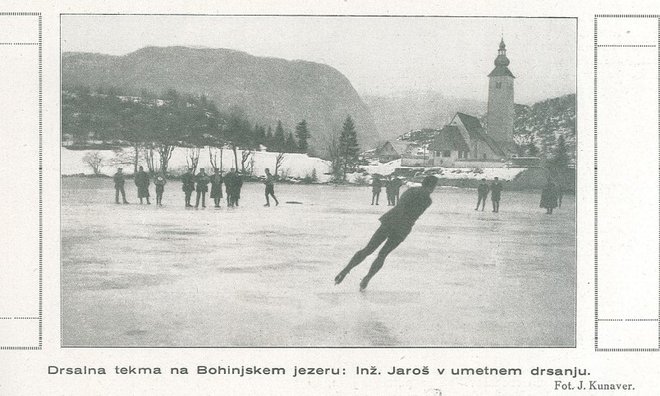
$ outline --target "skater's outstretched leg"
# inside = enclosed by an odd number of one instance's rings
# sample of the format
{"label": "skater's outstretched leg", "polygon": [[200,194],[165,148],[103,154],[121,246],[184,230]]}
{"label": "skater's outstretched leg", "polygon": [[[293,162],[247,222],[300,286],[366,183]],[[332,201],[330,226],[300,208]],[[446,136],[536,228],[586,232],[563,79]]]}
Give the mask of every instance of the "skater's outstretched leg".
{"label": "skater's outstretched leg", "polygon": [[335,278],[335,284],[341,283],[346,275],[355,267],[360,264],[363,260],[375,251],[388,237],[388,232],[385,227],[381,226],[374,234],[371,239],[365,247],[357,252],[355,254],[344,269],[343,268]]}
{"label": "skater's outstretched leg", "polygon": [[393,236],[391,235],[378,253],[377,257],[372,264],[367,274],[360,283],[360,289],[361,291],[365,290],[368,284],[371,279],[382,267],[387,256],[402,242],[405,237]]}

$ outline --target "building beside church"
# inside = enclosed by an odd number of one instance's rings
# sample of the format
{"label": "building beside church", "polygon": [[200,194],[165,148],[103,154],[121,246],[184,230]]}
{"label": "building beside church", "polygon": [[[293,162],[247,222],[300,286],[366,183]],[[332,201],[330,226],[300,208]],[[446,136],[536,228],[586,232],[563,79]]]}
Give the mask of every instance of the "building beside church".
{"label": "building beside church", "polygon": [[516,146],[513,139],[513,132],[515,112],[514,107],[514,81],[515,77],[508,67],[510,62],[506,54],[506,46],[502,38],[499,45],[498,54],[494,62],[495,67],[489,74],[488,103],[485,129],[477,117],[462,113],[456,113],[448,125],[444,126],[438,133],[428,148],[433,154],[433,165],[448,167],[470,167],[477,163],[503,166],[504,162],[516,154]]}

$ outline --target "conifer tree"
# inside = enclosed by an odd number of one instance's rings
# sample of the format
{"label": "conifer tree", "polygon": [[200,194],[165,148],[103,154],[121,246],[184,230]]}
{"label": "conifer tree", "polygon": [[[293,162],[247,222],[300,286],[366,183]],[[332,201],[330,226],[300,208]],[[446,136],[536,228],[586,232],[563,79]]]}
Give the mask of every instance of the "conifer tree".
{"label": "conifer tree", "polygon": [[287,136],[285,146],[285,150],[283,151],[287,152],[294,153],[298,151],[298,145],[293,135],[294,134],[290,132]]}
{"label": "conifer tree", "polygon": [[340,137],[339,146],[340,155],[343,167],[343,177],[345,181],[347,171],[354,169],[355,165],[358,161],[358,156],[360,150],[357,139],[357,134],[354,122],[349,114],[344,122]]}
{"label": "conifer tree", "polygon": [[271,146],[273,146],[271,151],[279,151],[279,152],[283,151],[286,146],[286,139],[282,122],[278,120],[273,139]]}
{"label": "conifer tree", "polygon": [[301,153],[307,153],[309,148],[308,141],[310,137],[310,134],[308,130],[306,120],[303,119],[300,123],[297,124],[296,129],[296,136],[298,139],[298,148]]}

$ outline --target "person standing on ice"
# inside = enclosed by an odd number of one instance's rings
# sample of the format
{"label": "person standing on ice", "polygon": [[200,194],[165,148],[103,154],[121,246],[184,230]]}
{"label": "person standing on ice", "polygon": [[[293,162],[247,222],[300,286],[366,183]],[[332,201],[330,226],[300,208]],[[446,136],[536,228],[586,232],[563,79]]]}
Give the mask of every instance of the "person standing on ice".
{"label": "person standing on ice", "polygon": [[490,190],[485,178],[484,178],[478,186],[477,193],[478,191],[478,201],[475,210],[476,211],[478,210],[480,205],[481,205],[481,210],[483,211],[485,209],[485,205],[489,191]]}
{"label": "person standing on ice", "polygon": [[214,174],[211,178],[211,188],[210,197],[214,199],[214,203],[216,208],[220,207],[220,199],[223,198],[222,186],[224,179],[222,175],[222,171],[217,168],[214,169]]}
{"label": "person standing on ice", "polygon": [[265,192],[266,204],[263,206],[270,207],[269,196],[272,196],[275,202],[276,206],[280,205],[274,193],[274,177],[270,172],[269,168],[266,168],[265,171],[266,175],[265,184]]}
{"label": "person standing on ice", "polygon": [[495,177],[493,182],[490,187],[491,191],[491,197],[493,208],[493,212],[498,213],[499,211],[500,200],[501,198],[501,193],[503,189],[502,185],[499,181],[498,177]]}
{"label": "person standing on ice", "polygon": [[140,204],[143,204],[143,198],[147,198],[146,199],[147,204],[150,204],[149,196],[150,197],[149,191],[149,187],[150,179],[148,174],[144,171],[143,166],[140,166],[138,172],[135,176],[134,182],[138,189],[138,197],[140,201]]}
{"label": "person standing on ice", "polygon": [[235,178],[236,176],[234,168],[231,168],[229,172],[225,175],[224,179],[226,191],[227,199],[227,203],[228,207],[234,207],[234,202],[235,182],[236,184]]}
{"label": "person standing on ice", "polygon": [[164,187],[167,182],[164,174],[162,172],[158,174],[154,180],[154,184],[156,189],[156,202],[158,206],[162,206],[162,198],[164,191]]}
{"label": "person standing on ice", "polygon": [[239,203],[241,191],[243,183],[243,179],[241,174],[238,172],[236,172],[235,175],[234,202],[234,206],[239,206]]}
{"label": "person standing on ice", "polygon": [[438,180],[435,176],[426,176],[423,181],[421,187],[415,187],[408,190],[403,194],[397,205],[380,217],[381,224],[365,247],[356,253],[345,268],[340,271],[334,280],[336,284],[340,284],[349,272],[371,254],[384,242],[384,244],[370,268],[367,274],[360,283],[360,291],[365,290],[372,277],[381,269],[387,256],[407,237],[416,221],[432,203],[430,196],[437,184]]}
{"label": "person standing on ice", "polygon": [[552,214],[554,208],[558,207],[558,195],[555,186],[552,182],[548,181],[548,184],[543,188],[541,196],[540,207],[546,209],[546,214]]}
{"label": "person standing on ice", "polygon": [[392,200],[393,205],[395,205],[399,202],[400,189],[403,184],[403,182],[396,176],[393,177],[392,183],[393,193]]}
{"label": "person standing on ice", "polygon": [[391,175],[387,177],[385,184],[385,186],[386,194],[388,202],[388,206],[394,206],[394,185],[393,180]]}
{"label": "person standing on ice", "polygon": [[116,193],[115,198],[116,204],[119,204],[119,196],[121,192],[122,199],[124,204],[128,204],[126,197],[124,186],[125,182],[123,170],[120,166],[117,171],[113,177],[114,184]]}
{"label": "person standing on ice", "polygon": [[192,207],[190,202],[192,193],[195,189],[195,185],[194,178],[191,168],[187,168],[185,173],[181,176],[182,184],[182,190],[185,195],[185,208]]}
{"label": "person standing on ice", "polygon": [[205,197],[208,190],[208,184],[210,180],[209,176],[205,173],[205,169],[200,167],[200,172],[196,175],[195,179],[196,185],[196,203],[195,208],[198,208],[200,201],[201,196],[202,207],[205,208]]}
{"label": "person standing on ice", "polygon": [[382,181],[380,180],[380,176],[376,175],[373,176],[372,185],[372,200],[371,205],[374,205],[374,199],[375,201],[375,205],[378,205],[379,197],[380,194],[382,189]]}

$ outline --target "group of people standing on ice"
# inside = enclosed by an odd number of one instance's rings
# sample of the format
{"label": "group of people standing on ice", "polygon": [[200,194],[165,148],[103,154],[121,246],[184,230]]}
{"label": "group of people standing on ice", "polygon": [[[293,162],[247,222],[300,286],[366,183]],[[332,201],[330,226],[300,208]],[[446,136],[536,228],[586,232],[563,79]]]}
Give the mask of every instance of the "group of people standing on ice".
{"label": "group of people standing on ice", "polygon": [[[181,177],[182,189],[185,195],[185,208],[199,208],[200,200],[202,208],[206,208],[206,195],[210,188],[210,198],[214,199],[215,208],[220,207],[220,202],[223,197],[223,184],[224,184],[228,207],[234,207],[239,205],[243,180],[233,167],[227,174],[215,167],[213,174],[208,175],[203,167],[197,174],[193,174],[193,170],[189,168]],[[139,170],[135,175],[134,181],[138,191],[138,198],[142,205],[146,199],[146,204],[151,204],[149,188],[151,180],[150,176],[140,165]],[[126,178],[121,167],[113,177],[115,189],[115,203],[120,204],[119,197],[121,195],[124,204],[128,204],[124,187]],[[167,180],[162,172],[153,177],[153,182],[156,187],[156,204],[161,207],[164,190]],[[274,178],[269,169],[266,169],[265,184],[266,206],[270,206],[269,196],[273,198],[276,204],[280,204],[274,194]],[[191,203],[193,191],[197,193],[194,207]]]}
{"label": "group of people standing on ice", "polygon": [[399,200],[400,190],[401,186],[404,184],[402,180],[397,177],[392,175],[388,176],[384,183],[379,175],[374,175],[372,182],[372,200],[371,205],[379,205],[379,199],[383,186],[385,186],[388,203],[388,206],[395,206]]}
{"label": "group of people standing on ice", "polygon": [[[496,213],[499,212],[499,206],[503,187],[497,176],[489,186],[484,178],[477,187],[478,199],[475,211],[478,210],[480,205],[483,212],[489,192],[491,193],[491,198],[493,209],[492,211]],[[563,196],[563,192],[560,185],[555,185],[550,179],[542,190],[541,196],[540,207],[546,209],[546,214],[552,214],[554,209],[561,206]]]}

